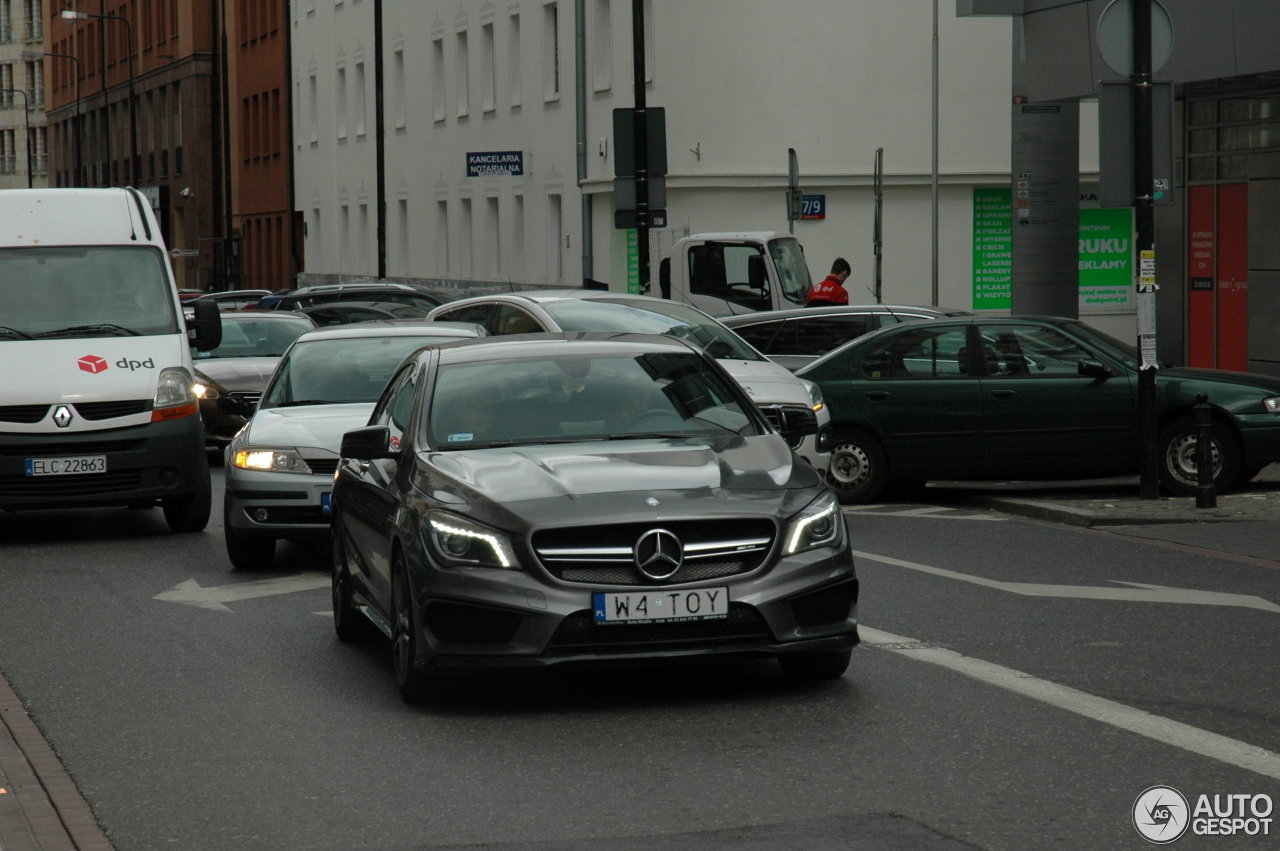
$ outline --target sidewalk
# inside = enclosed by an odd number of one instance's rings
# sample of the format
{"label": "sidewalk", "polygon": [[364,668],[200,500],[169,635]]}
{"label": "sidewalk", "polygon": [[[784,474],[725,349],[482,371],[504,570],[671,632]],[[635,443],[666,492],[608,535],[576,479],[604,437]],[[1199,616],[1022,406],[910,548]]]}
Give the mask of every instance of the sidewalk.
{"label": "sidewalk", "polygon": [[110,842],[98,826],[90,809],[57,757],[5,679],[0,674],[0,851],[113,851]]}

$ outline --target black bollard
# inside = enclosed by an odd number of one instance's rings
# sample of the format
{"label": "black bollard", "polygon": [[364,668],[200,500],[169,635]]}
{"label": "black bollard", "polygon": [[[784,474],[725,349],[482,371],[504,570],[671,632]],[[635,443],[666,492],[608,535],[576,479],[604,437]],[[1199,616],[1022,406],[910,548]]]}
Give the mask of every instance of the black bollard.
{"label": "black bollard", "polygon": [[1201,392],[1196,398],[1193,421],[1196,429],[1197,438],[1196,447],[1197,483],[1196,494],[1196,505],[1197,509],[1216,508],[1216,489],[1213,482],[1214,475],[1211,407],[1207,401],[1207,394]]}

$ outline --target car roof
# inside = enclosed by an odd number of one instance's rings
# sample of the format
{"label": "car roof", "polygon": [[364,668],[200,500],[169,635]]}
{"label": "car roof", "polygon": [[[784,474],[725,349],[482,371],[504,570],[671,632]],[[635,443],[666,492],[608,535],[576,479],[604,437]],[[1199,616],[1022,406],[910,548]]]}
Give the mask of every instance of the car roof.
{"label": "car roof", "polygon": [[234,321],[240,318],[246,318],[276,320],[289,318],[306,320],[310,319],[299,311],[244,310],[238,310],[221,313],[223,323],[229,320]]}
{"label": "car roof", "polygon": [[577,288],[561,288],[482,295],[451,302],[441,306],[451,310],[477,302],[500,302],[523,301],[539,304],[570,300],[611,300],[622,299],[683,304],[679,302],[623,292]]}
{"label": "car roof", "polygon": [[312,285],[290,291],[287,295],[314,294],[328,292],[336,292],[367,289],[388,289],[404,291],[418,291],[415,287],[406,284],[394,282],[358,282],[354,283]]}
{"label": "car roof", "polygon": [[403,320],[376,320],[316,329],[303,334],[297,341],[310,341],[334,339],[380,337],[443,336],[463,336],[484,337],[484,329],[475,323],[447,322],[434,322],[421,319]]}
{"label": "car roof", "polygon": [[358,308],[383,310],[388,311],[416,307],[412,305],[407,305],[397,302],[367,301],[337,301],[293,309],[297,312],[308,313],[323,310]]}
{"label": "car roof", "polygon": [[796,308],[719,317],[719,321],[730,327],[798,317],[811,316],[851,314],[886,313],[891,315],[897,313],[925,313],[938,318],[975,315],[970,311],[941,307],[913,305],[879,304],[857,304],[802,308]]}
{"label": "car roof", "polygon": [[667,336],[609,332],[576,332],[572,333],[544,333],[513,335],[456,341],[438,347],[442,363],[449,364],[496,360],[535,355],[545,357],[597,354],[654,353],[699,353],[698,349],[685,341]]}

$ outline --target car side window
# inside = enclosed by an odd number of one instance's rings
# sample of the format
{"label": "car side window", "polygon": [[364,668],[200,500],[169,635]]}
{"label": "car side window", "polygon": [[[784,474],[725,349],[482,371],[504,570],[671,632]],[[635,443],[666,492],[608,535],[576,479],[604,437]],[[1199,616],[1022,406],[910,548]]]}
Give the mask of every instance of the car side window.
{"label": "car side window", "polygon": [[411,364],[392,380],[390,389],[380,402],[369,422],[373,425],[387,425],[389,430],[389,441],[392,448],[398,449],[404,434],[408,427],[414,398],[416,367]]}
{"label": "car side window", "polygon": [[735,326],[732,330],[763,354],[789,354],[791,348],[787,343],[788,334],[784,333],[784,328],[787,324],[787,320],[777,320],[741,326]]}
{"label": "car side window", "polygon": [[499,305],[494,331],[494,335],[506,335],[543,332],[547,329],[542,327],[532,315],[522,309],[509,305]]}
{"label": "car side window", "polygon": [[488,318],[493,307],[489,304],[474,304],[438,315],[437,321],[466,322],[487,326]]}
{"label": "car side window", "polygon": [[987,325],[980,328],[989,377],[1079,377],[1078,366],[1080,361],[1094,358],[1093,354],[1055,329],[1039,325]]}
{"label": "car side window", "polygon": [[750,257],[764,254],[758,246],[714,243],[689,248],[689,277],[691,293],[720,299],[753,309],[769,309],[770,299],[767,284],[763,291],[751,288],[749,276]]}
{"label": "car side window", "polygon": [[318,327],[323,327],[343,324],[344,320],[345,310],[338,308],[327,308],[327,309],[311,311],[307,314],[314,320]]}
{"label": "car side window", "polygon": [[845,315],[834,315],[802,317],[796,320],[796,337],[794,347],[794,354],[801,355],[820,356],[851,340],[866,334],[869,329],[869,315],[847,314]]}
{"label": "car side window", "polygon": [[963,378],[968,376],[967,326],[908,328],[879,343],[862,355],[861,372],[863,377],[869,380],[947,378]]}

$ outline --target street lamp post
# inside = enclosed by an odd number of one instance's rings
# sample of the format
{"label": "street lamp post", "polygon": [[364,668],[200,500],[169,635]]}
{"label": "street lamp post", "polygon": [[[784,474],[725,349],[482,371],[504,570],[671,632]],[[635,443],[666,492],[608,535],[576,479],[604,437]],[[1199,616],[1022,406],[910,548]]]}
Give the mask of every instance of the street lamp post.
{"label": "street lamp post", "polygon": [[84,186],[84,180],[82,156],[82,129],[80,74],[80,69],[78,58],[72,54],[52,53],[42,53],[38,51],[27,50],[22,52],[23,60],[39,60],[47,57],[52,58],[69,59],[75,63],[75,115],[73,121],[73,126],[75,134],[75,153],[76,173],[75,186]]}
{"label": "street lamp post", "polygon": [[124,23],[126,28],[129,69],[128,88],[131,143],[131,159],[130,178],[133,183],[140,183],[140,160],[138,145],[134,80],[134,56],[131,24],[125,16],[109,14],[102,15],[63,9],[60,15],[63,20],[71,21],[89,19],[115,20]]}
{"label": "street lamp post", "polygon": [[26,138],[25,142],[27,159],[28,187],[33,189],[31,145],[30,122],[28,97],[25,91],[17,89],[0,89],[0,94],[18,94],[22,95],[24,103],[24,116],[26,128]]}

